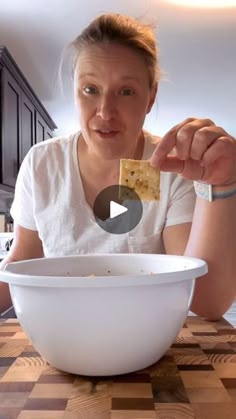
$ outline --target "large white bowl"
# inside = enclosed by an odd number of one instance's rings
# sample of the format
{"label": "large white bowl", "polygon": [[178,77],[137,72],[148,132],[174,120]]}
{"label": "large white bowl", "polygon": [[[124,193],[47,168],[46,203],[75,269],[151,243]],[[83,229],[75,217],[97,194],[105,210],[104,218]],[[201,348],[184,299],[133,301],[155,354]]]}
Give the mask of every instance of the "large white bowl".
{"label": "large white bowl", "polygon": [[38,259],[18,262],[8,264],[5,271],[1,272],[1,280],[9,284],[13,303],[19,322],[37,350],[48,362],[57,368],[68,372],[85,375],[103,376],[127,373],[144,368],[156,362],[168,349],[180,330],[187,316],[193,294],[195,279],[207,272],[207,265],[203,260],[180,256],[144,254],[109,254],[105,255],[85,255]]}

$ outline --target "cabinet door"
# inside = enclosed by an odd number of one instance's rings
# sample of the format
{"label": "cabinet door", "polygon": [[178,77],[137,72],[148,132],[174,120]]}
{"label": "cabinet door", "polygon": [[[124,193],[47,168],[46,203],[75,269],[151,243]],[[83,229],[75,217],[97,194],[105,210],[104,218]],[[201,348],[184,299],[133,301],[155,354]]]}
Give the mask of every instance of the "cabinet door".
{"label": "cabinet door", "polygon": [[20,160],[20,164],[21,164],[25,156],[35,141],[35,123],[34,125],[35,117],[35,109],[32,103],[22,90],[21,101],[21,116],[22,120],[21,127]]}
{"label": "cabinet door", "polygon": [[45,131],[46,135],[45,136],[45,140],[52,138],[53,138],[53,133],[51,129],[46,125],[46,130]]}
{"label": "cabinet door", "polygon": [[53,137],[53,133],[46,123],[45,121],[39,113],[39,112],[36,111],[35,124],[36,122],[36,136],[35,141],[36,143],[47,140],[48,139]]}
{"label": "cabinet door", "polygon": [[35,115],[36,133],[35,142],[38,143],[42,141],[44,141],[45,135],[45,124],[43,119],[40,114],[36,111]]}
{"label": "cabinet door", "polygon": [[2,184],[8,186],[14,187],[19,167],[19,150],[21,131],[21,90],[18,84],[8,71],[4,67],[2,70]]}

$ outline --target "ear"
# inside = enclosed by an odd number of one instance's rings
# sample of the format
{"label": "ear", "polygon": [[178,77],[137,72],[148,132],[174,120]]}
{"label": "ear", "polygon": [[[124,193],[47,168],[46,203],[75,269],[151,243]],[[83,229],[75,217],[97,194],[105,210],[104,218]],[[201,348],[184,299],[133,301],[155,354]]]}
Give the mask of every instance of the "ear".
{"label": "ear", "polygon": [[150,112],[155,101],[158,89],[158,83],[154,83],[156,84],[152,87],[150,94],[150,98],[147,110],[147,115]]}

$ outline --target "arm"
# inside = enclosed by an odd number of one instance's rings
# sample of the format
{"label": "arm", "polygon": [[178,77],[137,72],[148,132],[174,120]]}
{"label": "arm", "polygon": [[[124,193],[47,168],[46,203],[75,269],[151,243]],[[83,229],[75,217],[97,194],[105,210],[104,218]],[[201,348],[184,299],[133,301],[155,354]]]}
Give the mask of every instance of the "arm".
{"label": "arm", "polygon": [[236,219],[235,215],[236,197],[230,198],[209,203],[201,198],[197,198],[192,225],[186,224],[168,227],[164,230],[163,235],[166,253],[171,254],[182,254],[188,256],[200,258],[207,261],[209,270],[208,274],[196,280],[195,292],[191,307],[193,312],[203,317],[213,320],[220,318],[230,307],[236,295],[236,259],[235,255],[236,243]]}
{"label": "arm", "polygon": [[[225,313],[232,303],[236,295],[236,258],[235,254],[236,244],[236,196],[209,202],[197,196],[192,225],[187,234],[186,225],[167,227],[163,233],[163,238],[167,253],[183,254],[204,259],[208,264],[209,271],[207,275],[196,280],[196,286],[191,308],[195,313],[210,320],[218,319]],[[171,130],[163,139],[152,156],[151,163],[160,166],[162,170],[179,172],[184,178],[198,180],[227,188],[231,184],[236,186],[236,141],[221,128],[217,127],[210,120],[202,120],[188,119]],[[175,147],[177,155],[168,156],[168,154]]]}
{"label": "arm", "polygon": [[231,306],[236,295],[236,200],[236,196],[211,202],[208,202],[201,198],[197,198],[192,227],[185,251],[185,255],[198,257],[207,261],[209,272],[206,277],[198,278],[191,309],[194,312],[212,320],[219,319]]}
{"label": "arm", "polygon": [[[44,256],[43,251],[42,243],[38,236],[38,232],[27,229],[17,225],[15,227],[14,239],[13,244],[9,253],[6,257],[0,264],[0,270],[3,270],[8,263],[28,259],[32,259],[42,257]],[[6,310],[11,305],[11,301],[8,284],[0,282],[0,313]]]}

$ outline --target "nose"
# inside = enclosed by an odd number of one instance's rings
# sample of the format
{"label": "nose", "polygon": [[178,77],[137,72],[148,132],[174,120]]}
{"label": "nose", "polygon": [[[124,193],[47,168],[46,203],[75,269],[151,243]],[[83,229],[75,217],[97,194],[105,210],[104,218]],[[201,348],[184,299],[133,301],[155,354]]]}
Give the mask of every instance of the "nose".
{"label": "nose", "polygon": [[97,115],[104,120],[110,120],[113,118],[117,111],[117,107],[115,95],[114,95],[111,93],[105,93],[101,95],[100,98],[97,108]]}

